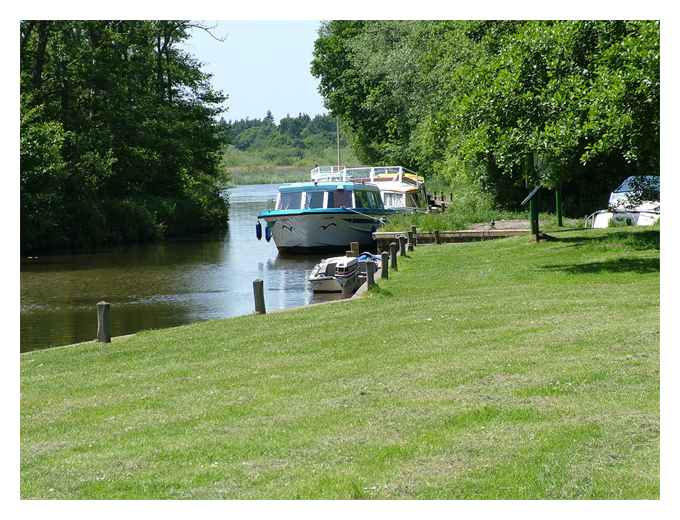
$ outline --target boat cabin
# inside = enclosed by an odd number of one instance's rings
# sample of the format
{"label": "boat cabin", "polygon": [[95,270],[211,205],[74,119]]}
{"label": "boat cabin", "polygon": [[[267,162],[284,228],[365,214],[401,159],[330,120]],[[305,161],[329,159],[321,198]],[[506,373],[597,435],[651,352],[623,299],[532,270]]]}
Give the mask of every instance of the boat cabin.
{"label": "boat cabin", "polygon": [[370,209],[383,209],[384,205],[380,195],[380,191],[375,186],[353,183],[294,183],[280,186],[275,205],[275,210],[295,210],[345,208]]}

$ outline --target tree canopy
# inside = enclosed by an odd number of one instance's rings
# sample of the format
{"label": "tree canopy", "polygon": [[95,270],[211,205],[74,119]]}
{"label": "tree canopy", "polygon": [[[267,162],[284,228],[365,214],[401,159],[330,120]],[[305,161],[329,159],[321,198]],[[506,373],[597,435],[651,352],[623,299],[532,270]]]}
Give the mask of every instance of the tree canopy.
{"label": "tree canopy", "polygon": [[540,183],[550,188],[563,183],[568,207],[574,212],[588,211],[598,206],[609,191],[628,175],[659,175],[659,23],[654,21],[335,21],[324,24],[315,45],[312,73],[320,79],[320,88],[328,108],[350,127],[354,145],[362,161],[402,163],[421,172],[474,183],[493,194],[500,205],[513,206],[518,202],[527,183]]}
{"label": "tree canopy", "polygon": [[21,91],[21,237],[22,251],[91,246],[210,230],[227,225],[227,206],[218,189],[221,138],[215,118],[221,111],[225,97],[210,86],[210,76],[201,70],[200,63],[180,46],[195,25],[186,21],[22,21],[20,29]]}

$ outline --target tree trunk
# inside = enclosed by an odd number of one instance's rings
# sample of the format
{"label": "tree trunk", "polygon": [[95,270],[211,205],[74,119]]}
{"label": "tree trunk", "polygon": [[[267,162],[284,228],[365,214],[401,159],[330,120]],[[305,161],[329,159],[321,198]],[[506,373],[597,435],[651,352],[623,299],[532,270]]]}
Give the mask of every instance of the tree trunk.
{"label": "tree trunk", "polygon": [[32,76],[32,82],[34,90],[39,90],[42,85],[42,75],[45,63],[47,42],[48,41],[49,25],[50,22],[46,21],[38,22],[38,45],[35,58]]}
{"label": "tree trunk", "polygon": [[32,21],[28,21],[22,24],[22,28],[20,44],[20,63],[23,64],[25,60],[25,52],[26,46],[31,37],[32,31],[36,23]]}

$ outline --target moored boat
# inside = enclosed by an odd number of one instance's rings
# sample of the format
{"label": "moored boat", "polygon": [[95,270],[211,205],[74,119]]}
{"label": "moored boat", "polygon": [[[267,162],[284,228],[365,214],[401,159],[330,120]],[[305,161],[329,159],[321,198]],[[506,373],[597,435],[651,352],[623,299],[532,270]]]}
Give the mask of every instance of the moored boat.
{"label": "moored boat", "polygon": [[401,166],[354,167],[350,168],[342,166],[317,166],[311,172],[311,181],[361,182],[375,184],[379,189],[385,208],[394,209],[402,211],[414,211],[418,209],[427,209],[428,205],[424,178]]}
{"label": "moored boat", "polygon": [[345,256],[332,257],[324,259],[314,267],[308,279],[312,287],[313,292],[321,293],[332,292],[342,292],[344,286],[351,285],[347,288],[352,292],[366,279],[366,268],[367,262],[373,262],[379,269],[382,257],[366,252],[357,257]]}
{"label": "moored boat", "polygon": [[338,256],[324,259],[318,264],[314,268],[308,279],[312,286],[313,292],[342,292],[343,286],[358,276],[358,265],[356,257]]}
{"label": "moored boat", "polygon": [[379,190],[375,185],[367,183],[339,181],[341,182],[307,182],[280,185],[274,209],[261,212],[257,217],[266,223],[265,236],[272,237],[279,251],[296,253],[329,250],[346,250],[350,242],[358,242],[361,247],[369,248],[374,244],[372,234],[392,211],[384,207]]}

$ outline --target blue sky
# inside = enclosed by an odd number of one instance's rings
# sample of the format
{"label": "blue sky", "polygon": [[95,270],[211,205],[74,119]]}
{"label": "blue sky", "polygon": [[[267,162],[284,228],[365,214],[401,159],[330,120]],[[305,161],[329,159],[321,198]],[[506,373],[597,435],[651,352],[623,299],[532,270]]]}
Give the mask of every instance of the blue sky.
{"label": "blue sky", "polygon": [[299,112],[307,113],[311,116],[327,112],[323,105],[323,100],[318,91],[318,81],[309,71],[313,48],[320,22],[316,21],[231,21],[213,22],[205,21],[204,23],[217,26],[211,33],[227,39],[221,44],[203,31],[195,31],[185,46],[192,54],[205,64],[204,70],[213,74],[213,85],[229,96],[227,103],[228,111],[223,114],[224,119],[262,118],[270,109],[277,121],[288,113],[295,116]]}

